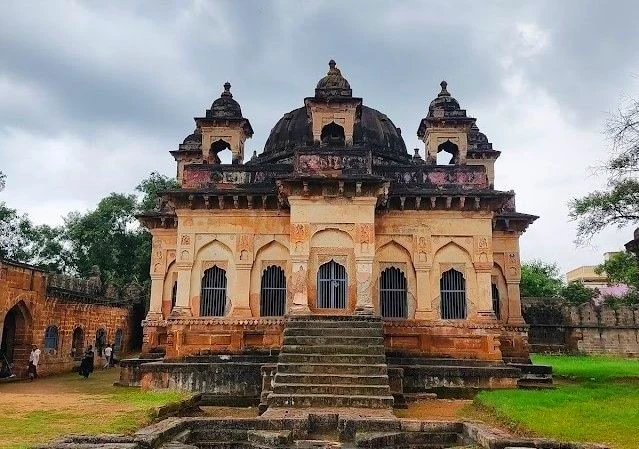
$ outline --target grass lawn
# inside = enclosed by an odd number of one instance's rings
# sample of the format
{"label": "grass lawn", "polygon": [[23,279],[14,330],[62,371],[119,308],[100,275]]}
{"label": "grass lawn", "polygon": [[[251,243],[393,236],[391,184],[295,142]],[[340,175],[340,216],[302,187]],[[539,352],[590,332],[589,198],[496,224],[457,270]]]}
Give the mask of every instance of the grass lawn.
{"label": "grass lawn", "polygon": [[639,427],[639,360],[611,357],[589,356],[537,356],[532,357],[535,363],[553,365],[557,388],[553,390],[498,390],[481,392],[475,399],[472,407],[466,411],[469,415],[481,418],[481,413],[488,411],[492,418],[524,433],[571,441],[594,442],[607,444],[616,449],[637,449],[639,445],[636,431]]}
{"label": "grass lawn", "polygon": [[68,374],[40,379],[31,383],[16,383],[0,384],[0,449],[26,448],[71,433],[95,434],[100,433],[130,433],[149,421],[149,412],[153,407],[186,398],[187,394],[176,392],[158,392],[144,391],[112,386],[113,382],[118,379],[119,369],[113,369],[102,371],[98,370],[87,381],[76,374]]}

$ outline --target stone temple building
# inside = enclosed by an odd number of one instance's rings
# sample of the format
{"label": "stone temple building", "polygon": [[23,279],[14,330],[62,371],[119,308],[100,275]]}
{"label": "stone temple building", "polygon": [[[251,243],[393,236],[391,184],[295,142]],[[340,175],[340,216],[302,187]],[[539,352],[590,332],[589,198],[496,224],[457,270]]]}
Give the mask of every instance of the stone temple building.
{"label": "stone temple building", "polygon": [[[420,120],[416,117],[417,135],[424,144],[424,157],[408,152],[401,133],[389,117],[357,97],[333,60],[326,75],[318,81],[314,93],[276,122],[261,153],[246,158],[245,141],[253,136],[251,123],[232,94],[229,83],[203,116],[195,117],[195,129],[172,154],[175,159],[181,188],[165,192],[158,208],[139,217],[153,234],[150,310],[144,323],[144,349],[165,351],[167,358],[176,358],[204,352],[238,354],[254,351],[280,349],[286,342],[284,329],[290,321],[317,316],[343,323],[343,332],[352,320],[381,319],[385,354],[498,362],[528,359],[527,328],[521,316],[519,237],[537,217],[515,211],[515,192],[495,190],[495,163],[500,154],[450,92],[445,81]],[[222,152],[230,152],[232,163],[220,164]],[[441,152],[449,155],[446,165],[436,163]]]}

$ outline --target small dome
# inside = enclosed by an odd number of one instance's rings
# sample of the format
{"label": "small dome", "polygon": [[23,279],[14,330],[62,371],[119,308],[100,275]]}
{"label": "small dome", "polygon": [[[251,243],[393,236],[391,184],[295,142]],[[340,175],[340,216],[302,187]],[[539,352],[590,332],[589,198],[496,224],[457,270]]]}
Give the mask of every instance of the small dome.
{"label": "small dome", "polygon": [[337,68],[334,60],[329,60],[329,70],[326,76],[321,79],[317,84],[315,91],[315,97],[320,98],[345,97],[352,97],[352,90],[347,80],[341,75],[341,71]]}
{"label": "small dome", "polygon": [[196,128],[193,133],[189,135],[184,139],[183,144],[201,144],[202,140],[201,130],[198,128]]}
{"label": "small dome", "polygon": [[465,111],[460,109],[460,106],[457,100],[453,97],[450,94],[447,90],[447,82],[445,81],[440,82],[441,90],[437,97],[433,100],[431,102],[429,106],[428,117],[440,117],[452,115],[453,116],[459,115],[458,112],[463,111],[465,116]]}
{"label": "small dome", "polygon": [[230,91],[231,85],[228,81],[224,85],[224,90],[219,98],[214,101],[210,109],[206,111],[206,118],[219,118],[223,119],[234,118],[242,118],[241,108],[238,102],[233,99],[233,96]]}

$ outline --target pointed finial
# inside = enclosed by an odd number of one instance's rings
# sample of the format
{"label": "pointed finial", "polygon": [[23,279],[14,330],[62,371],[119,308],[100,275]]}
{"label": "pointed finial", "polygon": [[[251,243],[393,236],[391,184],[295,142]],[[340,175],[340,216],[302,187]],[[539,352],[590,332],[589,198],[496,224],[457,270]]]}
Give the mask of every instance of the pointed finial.
{"label": "pointed finial", "polygon": [[221,96],[226,97],[231,97],[232,99],[232,95],[230,91],[231,85],[228,81],[222,86],[224,87],[224,91],[221,95]]}
{"label": "pointed finial", "polygon": [[334,69],[336,67],[336,63],[332,58],[329,62],[329,67],[330,69]]}
{"label": "pointed finial", "polygon": [[448,91],[447,90],[447,84],[448,84],[444,79],[440,84],[441,87],[441,91],[438,96],[448,96],[450,95]]}

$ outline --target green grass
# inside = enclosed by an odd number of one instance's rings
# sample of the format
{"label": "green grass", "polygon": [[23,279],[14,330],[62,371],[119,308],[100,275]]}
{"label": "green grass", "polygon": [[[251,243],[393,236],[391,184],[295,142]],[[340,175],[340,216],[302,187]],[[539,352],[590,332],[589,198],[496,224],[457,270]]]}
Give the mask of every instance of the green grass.
{"label": "green grass", "polygon": [[557,388],[553,390],[497,390],[480,392],[475,399],[473,416],[486,411],[499,421],[524,433],[570,441],[593,442],[607,444],[616,449],[638,449],[637,431],[639,424],[639,361],[612,357],[586,356],[545,356],[537,355],[533,357],[535,363],[552,365],[556,375],[570,379],[556,382]]}
{"label": "green grass", "polygon": [[539,354],[532,357],[534,364],[550,365],[553,366],[553,375],[556,377],[561,377],[578,380],[609,381],[615,379],[622,379],[639,378],[639,359],[632,359],[610,356],[573,356],[543,355]]}
{"label": "green grass", "polygon": [[108,371],[98,371],[87,380],[71,374],[45,378],[29,384],[21,383],[0,385],[0,449],[23,449],[55,439],[67,434],[131,433],[150,421],[152,408],[187,398],[187,394],[171,391],[147,391],[117,387],[112,385],[117,376],[117,369]]}

